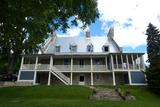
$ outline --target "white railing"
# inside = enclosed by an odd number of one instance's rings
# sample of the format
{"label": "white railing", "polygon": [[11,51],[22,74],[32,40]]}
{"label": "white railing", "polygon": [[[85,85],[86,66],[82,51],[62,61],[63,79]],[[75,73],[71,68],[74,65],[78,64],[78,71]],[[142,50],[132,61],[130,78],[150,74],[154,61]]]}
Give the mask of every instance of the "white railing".
{"label": "white railing", "polygon": [[52,69],[55,71],[70,71],[71,70],[71,66],[69,65],[53,65]]}
{"label": "white railing", "polygon": [[73,71],[91,71],[91,65],[73,65]]}
{"label": "white railing", "polygon": [[37,64],[37,69],[40,70],[49,70],[50,66],[50,64]]}
{"label": "white railing", "polygon": [[[128,69],[128,65],[126,64],[114,64],[114,69],[125,69],[124,70]],[[136,64],[137,65],[129,64],[129,69],[132,69],[130,70],[135,69],[139,69],[139,66]],[[119,68],[117,68],[117,67],[118,67]]]}
{"label": "white railing", "polygon": [[67,85],[71,84],[70,83],[70,78],[63,74],[64,73],[59,72],[55,72],[54,68],[55,70],[55,67],[52,67],[51,70],[52,73],[64,83]]}
{"label": "white railing", "polygon": [[34,70],[35,68],[35,64],[23,64],[22,67],[23,70]]}
{"label": "white railing", "polygon": [[93,65],[93,71],[105,71],[109,69],[105,67],[107,66],[106,65]]}

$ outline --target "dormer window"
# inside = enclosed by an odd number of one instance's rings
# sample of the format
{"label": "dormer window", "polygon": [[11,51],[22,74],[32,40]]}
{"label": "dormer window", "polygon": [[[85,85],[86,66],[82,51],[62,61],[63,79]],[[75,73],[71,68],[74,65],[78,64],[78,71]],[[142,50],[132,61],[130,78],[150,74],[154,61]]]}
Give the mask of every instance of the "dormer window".
{"label": "dormer window", "polygon": [[60,45],[56,45],[55,48],[55,52],[60,52]]}
{"label": "dormer window", "polygon": [[94,45],[91,44],[87,45],[87,52],[93,52],[93,46]]}
{"label": "dormer window", "polygon": [[77,52],[77,45],[74,44],[75,45],[71,44],[73,45],[70,45],[70,51],[73,52]]}
{"label": "dormer window", "polygon": [[103,52],[109,52],[109,46],[103,46]]}

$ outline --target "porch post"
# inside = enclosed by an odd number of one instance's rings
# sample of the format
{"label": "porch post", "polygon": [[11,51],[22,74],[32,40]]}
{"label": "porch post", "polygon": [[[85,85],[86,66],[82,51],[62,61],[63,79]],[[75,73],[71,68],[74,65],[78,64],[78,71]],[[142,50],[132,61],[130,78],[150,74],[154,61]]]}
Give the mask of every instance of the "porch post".
{"label": "porch post", "polygon": [[141,59],[140,63],[142,64],[142,69],[145,69],[144,58],[142,54]]}
{"label": "porch post", "polygon": [[53,65],[53,59],[51,55],[50,58],[50,65],[49,69],[51,70]]}
{"label": "porch post", "polygon": [[112,70],[114,70],[114,66],[113,57],[111,54],[111,62]]}
{"label": "porch post", "polygon": [[37,69],[38,61],[38,56],[36,56],[35,68],[36,69]]}
{"label": "porch post", "polygon": [[132,57],[132,59],[133,69],[135,69],[135,66],[133,58],[133,53],[131,57]]}
{"label": "porch post", "polygon": [[140,61],[137,53],[137,59],[138,69],[140,69]]}
{"label": "porch post", "polygon": [[113,63],[114,65],[113,58],[113,57],[111,53],[111,59],[112,71],[113,83],[114,87],[116,85],[115,78],[114,66]]}
{"label": "porch post", "polygon": [[35,69],[34,74],[34,78],[33,85],[36,85],[36,83],[37,71]]}
{"label": "porch post", "polygon": [[21,70],[19,70],[18,75],[17,81],[19,81],[21,72]]}
{"label": "porch post", "polygon": [[38,56],[36,56],[35,69],[34,74],[34,78],[33,85],[36,85],[36,81],[37,71],[36,72],[38,61]]}
{"label": "porch post", "polygon": [[131,76],[130,70],[129,72],[128,70],[128,75],[129,81],[129,85],[132,85]]}
{"label": "porch post", "polygon": [[51,72],[49,70],[48,79],[48,84],[46,85],[50,85],[51,76]]}
{"label": "porch post", "polygon": [[126,59],[128,68],[127,66],[127,68],[130,69],[129,65],[128,56],[126,53]]}
{"label": "porch post", "polygon": [[23,67],[24,60],[24,56],[22,56],[20,69],[24,68]]}
{"label": "porch post", "polygon": [[105,58],[106,66],[106,70],[107,72],[108,68],[107,56]]}
{"label": "porch post", "polygon": [[122,69],[124,69],[123,62],[123,57],[121,53],[121,57]]}
{"label": "porch post", "polygon": [[116,72],[112,71],[113,82],[113,86],[117,85],[116,84],[115,79],[115,73]]}
{"label": "porch post", "polygon": [[91,56],[91,85],[93,85],[93,61]]}
{"label": "porch post", "polygon": [[74,84],[72,83],[73,79],[73,72],[72,74],[73,68],[73,57],[71,57],[71,68],[70,81],[70,85]]}
{"label": "porch post", "polygon": [[118,64],[117,53],[116,55],[116,64],[118,70]]}

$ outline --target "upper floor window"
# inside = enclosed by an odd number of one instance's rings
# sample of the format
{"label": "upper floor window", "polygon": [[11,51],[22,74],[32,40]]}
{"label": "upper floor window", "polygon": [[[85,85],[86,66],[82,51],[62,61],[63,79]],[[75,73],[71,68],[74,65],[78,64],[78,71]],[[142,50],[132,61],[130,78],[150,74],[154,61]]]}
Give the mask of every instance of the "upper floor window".
{"label": "upper floor window", "polygon": [[85,60],[81,59],[79,61],[79,66],[82,68],[84,65],[84,61]]}
{"label": "upper floor window", "polygon": [[91,44],[87,45],[87,52],[93,52],[93,46],[94,45]]}
{"label": "upper floor window", "polygon": [[58,45],[56,46],[55,47],[55,52],[60,52],[60,46]]}
{"label": "upper floor window", "polygon": [[103,46],[103,52],[109,52],[109,46]]}
{"label": "upper floor window", "polygon": [[68,65],[66,66],[70,65],[69,59],[64,59],[64,65]]}
{"label": "upper floor window", "polygon": [[70,45],[70,51],[73,52],[77,52],[77,45]]}

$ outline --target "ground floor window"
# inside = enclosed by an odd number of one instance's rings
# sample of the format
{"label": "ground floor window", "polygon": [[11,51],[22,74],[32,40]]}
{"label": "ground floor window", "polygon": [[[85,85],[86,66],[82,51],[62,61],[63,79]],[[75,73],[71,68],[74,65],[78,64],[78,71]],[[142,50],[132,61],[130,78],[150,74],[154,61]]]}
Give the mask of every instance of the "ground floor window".
{"label": "ground floor window", "polygon": [[79,81],[83,82],[84,80],[84,76],[80,76]]}
{"label": "ground floor window", "polygon": [[34,71],[22,71],[20,72],[20,76],[19,80],[33,80],[34,78]]}
{"label": "ground floor window", "polygon": [[144,83],[145,83],[145,74],[143,72],[137,71],[138,72],[133,71],[135,72],[131,72],[131,77],[132,83],[141,83],[139,84]]}

